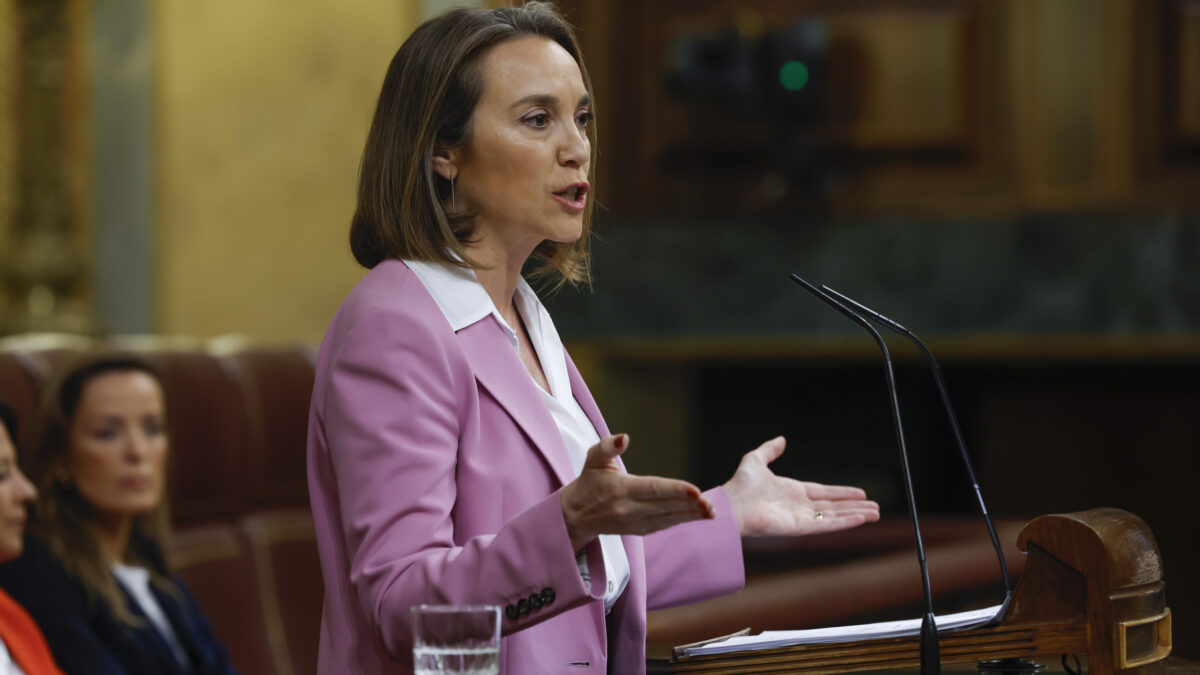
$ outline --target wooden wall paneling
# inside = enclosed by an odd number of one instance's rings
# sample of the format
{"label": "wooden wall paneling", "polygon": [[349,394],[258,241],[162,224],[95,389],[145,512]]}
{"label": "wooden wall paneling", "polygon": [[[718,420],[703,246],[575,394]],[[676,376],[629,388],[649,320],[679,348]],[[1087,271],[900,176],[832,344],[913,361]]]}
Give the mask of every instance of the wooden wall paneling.
{"label": "wooden wall paneling", "polygon": [[[662,57],[653,27],[645,14],[648,9],[662,9],[659,3],[618,2],[617,14],[623,49],[619,50],[614,61],[613,88],[610,92],[619,108],[612,133],[619,134],[614,150],[613,161],[621,164],[614,176],[614,206],[620,204],[622,214],[628,211],[651,212],[669,212],[682,206],[665,188],[657,170],[658,147],[663,142],[657,136],[669,134],[677,125],[669,116],[671,111],[659,105],[662,71],[660,64]],[[638,186],[655,186],[647,191],[640,190]]]}
{"label": "wooden wall paneling", "polygon": [[[835,197],[834,208],[841,212],[913,212],[937,215],[1009,213],[1017,202],[1017,181],[1014,151],[1014,129],[1013,76],[1006,56],[1012,49],[1012,4],[1003,0],[984,0],[907,13],[916,29],[912,37],[949,45],[938,54],[945,62],[936,69],[909,71],[908,79],[917,81],[917,97],[928,98],[934,89],[917,74],[940,80],[942,101],[936,108],[923,101],[924,114],[954,111],[959,121],[953,142],[926,145],[926,152],[883,152],[867,153],[849,178],[844,193]],[[897,109],[895,95],[886,105],[878,106],[877,115],[892,117]],[[919,49],[908,56],[909,63],[921,63],[920,54],[933,55],[929,49]],[[883,51],[887,63],[903,58]],[[864,12],[864,20],[873,21],[879,16]],[[847,147],[861,148],[856,142]]]}
{"label": "wooden wall paneling", "polygon": [[601,118],[601,176],[610,181],[609,205],[621,215],[664,215],[788,211],[812,198],[787,193],[787,181],[775,163],[783,133],[761,107],[727,102],[684,102],[667,93],[668,55],[674,41],[683,36],[710,35],[735,26],[748,40],[806,16],[825,20],[832,85],[828,98],[827,121],[808,132],[836,171],[827,179],[835,209],[880,210],[928,207],[944,197],[953,209],[1010,206],[1015,191],[1005,138],[1009,135],[1004,60],[1007,4],[998,0],[878,2],[866,0],[846,2],[760,0],[735,6],[722,0],[641,2],[615,0],[603,9],[593,3],[567,2],[563,6],[577,23],[597,93]]}
{"label": "wooden wall paneling", "polygon": [[1200,146],[1200,0],[1166,0],[1161,4],[1161,34],[1157,36],[1162,60],[1160,102],[1164,113],[1161,119],[1167,150],[1181,156],[1191,146]]}
{"label": "wooden wall paneling", "polygon": [[1188,142],[1200,144],[1200,1],[1192,0],[1180,4],[1178,8],[1178,73],[1173,85],[1178,90],[1178,101],[1177,122],[1180,139]]}
{"label": "wooden wall paneling", "polygon": [[1133,170],[1134,156],[1134,114],[1135,29],[1139,0],[1103,0],[1095,5],[1100,14],[1103,42],[1099,60],[1100,96],[1094,102],[1101,131],[1097,141],[1103,160],[1097,168],[1098,189],[1101,195],[1098,201],[1103,204],[1124,205],[1129,203],[1134,196],[1135,182]]}
{"label": "wooden wall paneling", "polygon": [[1091,105],[1095,85],[1094,60],[1098,51],[1095,18],[1089,7],[1091,0],[1068,0],[1046,3],[1035,0],[1023,0],[1016,3],[1019,27],[1013,65],[1017,77],[1020,106],[1018,114],[1020,171],[1024,200],[1031,205],[1054,208],[1086,202],[1091,190],[1092,167],[1095,160],[1095,120]]}
{"label": "wooden wall paneling", "polygon": [[854,148],[903,151],[939,148],[970,152],[973,139],[969,132],[969,94],[975,83],[966,75],[975,60],[966,58],[971,16],[962,6],[920,11],[874,11],[862,10],[830,13],[828,17],[832,57],[837,60],[839,45],[858,55],[859,68],[843,73],[858,80],[853,84],[860,91],[858,104],[849,106],[829,121],[829,130],[843,143]]}
{"label": "wooden wall paneling", "polygon": [[1200,0],[1158,0],[1138,4],[1135,18],[1136,42],[1134,72],[1135,108],[1133,122],[1135,149],[1133,166],[1137,204],[1157,208],[1166,202],[1194,208],[1200,206]]}
{"label": "wooden wall paneling", "polygon": [[[1200,205],[1200,0],[1004,0],[879,2],[870,0],[758,0],[735,4],[724,0],[588,3],[575,0],[565,3],[579,23],[601,110],[600,200],[616,214],[627,216],[695,216],[788,213],[824,206],[838,214],[914,212],[935,215],[1003,215],[1021,210]],[[831,168],[817,194],[801,195],[776,165],[781,140],[769,114],[752,106],[681,101],[665,91],[668,51],[678,36],[710,34],[734,26],[750,37],[803,16],[825,19],[833,86],[828,98],[829,121],[810,132],[819,142],[820,166]]]}
{"label": "wooden wall paneling", "polygon": [[1015,3],[1019,36],[1013,54],[1013,67],[1018,79],[1018,145],[1023,207],[1037,209],[1062,209],[1125,206],[1133,200],[1134,188],[1135,61],[1134,56],[1137,16],[1147,5],[1129,0],[1058,0],[1054,2],[1025,0]]}
{"label": "wooden wall paneling", "polygon": [[1166,38],[1168,34],[1168,0],[1147,3],[1137,15],[1136,31],[1137,53],[1134,78],[1135,108],[1135,163],[1133,169],[1137,178],[1140,200],[1146,197],[1148,178],[1159,171],[1164,148],[1167,144],[1165,133],[1169,117],[1165,103],[1169,89],[1170,66],[1178,61],[1171,56],[1173,51]]}

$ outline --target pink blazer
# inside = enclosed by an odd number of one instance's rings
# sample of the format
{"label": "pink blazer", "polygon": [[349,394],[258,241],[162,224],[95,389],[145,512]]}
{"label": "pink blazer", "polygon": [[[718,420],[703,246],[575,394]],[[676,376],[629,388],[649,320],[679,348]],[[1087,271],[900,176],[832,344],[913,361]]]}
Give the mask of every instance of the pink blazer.
{"label": "pink blazer", "polygon": [[[719,488],[706,493],[717,507],[717,519],[684,525],[646,537],[622,537],[631,568],[631,582],[606,618],[602,600],[606,579],[598,541],[586,547],[592,585],[584,586],[561,512],[559,489],[574,477],[565,444],[535,385],[492,315],[455,334],[423,285],[402,261],[388,260],[371,270],[348,296],[328,327],[318,359],[308,430],[309,486],[325,583],[319,673],[411,673],[410,607],[421,603],[492,604],[505,608],[531,596],[551,601],[516,617],[502,616],[501,672],[519,675],[542,673],[642,673],[645,668],[646,609],[685,603],[741,589],[744,579],[739,535],[726,496]],[[609,432],[590,394],[568,356],[572,391],[602,438]]]}

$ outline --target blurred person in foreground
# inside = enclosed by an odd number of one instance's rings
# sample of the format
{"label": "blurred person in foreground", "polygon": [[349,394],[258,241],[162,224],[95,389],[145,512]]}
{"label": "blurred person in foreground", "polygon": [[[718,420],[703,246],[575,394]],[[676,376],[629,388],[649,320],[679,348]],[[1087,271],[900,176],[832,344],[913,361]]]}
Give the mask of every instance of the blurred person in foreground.
{"label": "blurred person in foreground", "polygon": [[[36,499],[38,493],[19,468],[15,444],[17,436],[16,416],[8,405],[0,400],[0,562],[11,561],[22,554],[28,506]],[[0,589],[0,675],[61,675],[41,632],[32,617],[11,597]]]}
{"label": "blurred person in foreground", "polygon": [[413,669],[410,607],[420,604],[490,604],[502,607],[501,673],[644,673],[646,611],[740,590],[744,580],[740,536],[797,535],[848,528],[878,519],[878,506],[856,488],[805,483],[775,476],[766,466],[785,450],[780,437],[747,454],[730,482],[707,493],[684,481],[628,474],[620,459],[631,439],[610,433],[538,297],[521,275],[531,259],[553,283],[588,283],[588,244],[594,152],[592,95],[573,32],[550,4],[531,2],[517,8],[453,10],[420,26],[399,49],[387,71],[361,164],[358,203],[350,234],[352,253],[369,271],[338,309],[321,345],[309,421],[309,484],[326,587],[318,672],[395,673]]}
{"label": "blurred person in foreground", "polygon": [[0,586],[20,602],[40,625],[60,667],[68,674],[139,675],[225,674],[233,672],[224,651],[185,586],[170,574],[164,555],[168,525],[165,486],[168,453],[167,412],[160,378],[148,364],[128,354],[102,354],[87,357],[64,370],[48,390],[41,414],[41,438],[28,464],[39,493],[24,556],[0,567]]}

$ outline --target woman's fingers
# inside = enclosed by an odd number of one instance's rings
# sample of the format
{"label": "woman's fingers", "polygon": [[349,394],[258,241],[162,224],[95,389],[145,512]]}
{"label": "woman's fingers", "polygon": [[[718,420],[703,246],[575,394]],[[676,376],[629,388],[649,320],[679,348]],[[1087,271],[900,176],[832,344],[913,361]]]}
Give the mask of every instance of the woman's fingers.
{"label": "woman's fingers", "polygon": [[589,449],[584,465],[584,470],[591,469],[616,469],[614,459],[622,454],[628,448],[629,438],[626,434],[605,436],[600,442]]}
{"label": "woman's fingers", "polygon": [[783,436],[779,436],[762,444],[752,452],[758,454],[764,462],[764,464],[769,464],[777,459],[784,451],[786,447],[786,441]]}
{"label": "woman's fingers", "polygon": [[705,517],[694,512],[686,512],[682,513],[664,514],[657,516],[647,518],[639,522],[637,530],[630,532],[630,534],[644,535],[656,532],[678,525],[698,520],[704,519]]}
{"label": "woman's fingers", "polygon": [[615,461],[628,447],[628,435],[607,436],[590,449],[579,477],[563,488],[561,499],[569,536],[577,550],[600,534],[648,534],[682,522],[715,517],[715,507],[701,493],[697,487],[685,481],[649,476],[636,476],[620,471]]}
{"label": "woman's fingers", "polygon": [[827,499],[815,499],[811,502],[812,508],[828,512],[832,510],[842,511],[861,510],[865,511],[872,510],[877,512],[880,506],[874,501],[865,499],[833,500]]}
{"label": "woman's fingers", "polygon": [[866,500],[866,492],[858,487],[835,485],[826,485],[819,483],[804,482],[804,487],[811,498],[815,500]]}
{"label": "woman's fingers", "polygon": [[[714,512],[711,502],[702,496],[699,489],[687,482],[663,478],[635,476],[627,474],[617,474],[612,477],[610,493],[605,501],[613,513],[617,514],[626,524],[667,514],[695,514],[700,518]],[[604,532],[617,534],[626,532]]]}
{"label": "woman's fingers", "polygon": [[697,487],[685,481],[648,476],[637,476],[629,474],[623,474],[620,481],[625,497],[642,500],[673,499],[693,499],[700,498],[701,492]]}

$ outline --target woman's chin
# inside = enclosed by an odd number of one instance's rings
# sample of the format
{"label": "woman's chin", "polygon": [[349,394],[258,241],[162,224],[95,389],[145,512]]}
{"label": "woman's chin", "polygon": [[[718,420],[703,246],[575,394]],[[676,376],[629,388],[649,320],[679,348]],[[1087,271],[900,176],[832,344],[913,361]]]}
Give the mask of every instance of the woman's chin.
{"label": "woman's chin", "polygon": [[546,240],[554,243],[568,245],[578,242],[582,235],[582,225],[568,230],[557,232]]}
{"label": "woman's chin", "polygon": [[16,559],[22,553],[23,547],[23,538],[22,533],[4,533],[0,538],[0,563]]}
{"label": "woman's chin", "polygon": [[110,517],[125,518],[136,518],[152,512],[158,505],[158,500],[142,500],[126,500],[119,503],[115,503],[103,505],[97,505],[96,510]]}

